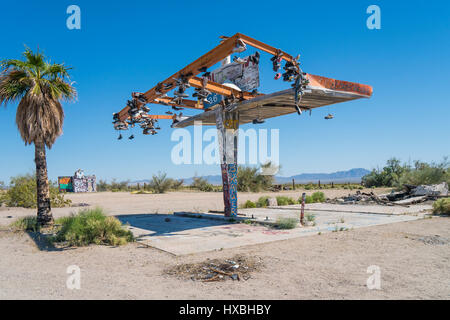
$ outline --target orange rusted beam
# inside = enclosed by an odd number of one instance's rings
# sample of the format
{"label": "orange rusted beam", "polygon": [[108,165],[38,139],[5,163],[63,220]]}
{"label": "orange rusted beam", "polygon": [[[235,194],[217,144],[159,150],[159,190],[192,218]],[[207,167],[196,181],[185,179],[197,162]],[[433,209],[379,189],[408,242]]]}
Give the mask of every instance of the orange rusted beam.
{"label": "orange rusted beam", "polygon": [[[204,68],[208,68],[214,65],[219,62],[232,53],[232,51],[236,44],[238,38],[237,34],[229,38],[184,68],[174,74],[165,80],[160,83],[163,84],[167,84],[174,83],[176,79],[183,75],[192,74],[191,77],[196,75],[200,73],[199,69]],[[144,93],[144,94],[148,100],[152,100],[157,97],[156,92],[156,86],[151,89]],[[162,88],[159,92],[165,93],[173,89],[172,88],[168,90]]]}
{"label": "orange rusted beam", "polygon": [[174,106],[182,108],[201,109],[203,109],[203,105],[197,101],[185,99],[182,100],[184,104],[177,104],[172,101],[172,98],[166,97],[164,98],[158,98],[154,99],[151,103],[164,104],[169,104],[170,106]]}
{"label": "orange rusted beam", "polygon": [[173,119],[177,116],[175,114],[173,115],[142,115],[143,118],[156,119]]}
{"label": "orange rusted beam", "polygon": [[[248,92],[243,92],[229,87],[209,80],[208,81],[206,85],[206,89],[212,92],[222,95],[229,96],[233,95],[238,98],[243,98],[241,99],[248,100],[254,98],[255,96]],[[197,88],[201,88],[203,84],[202,83],[202,79],[197,77],[191,77],[193,78],[189,79],[189,84]]]}
{"label": "orange rusted beam", "polygon": [[239,33],[238,32],[235,36],[237,35],[239,39],[243,41],[245,43],[253,47],[261,50],[273,55],[277,55],[277,53],[282,53],[282,59],[283,59],[290,62],[296,62],[292,56],[287,53],[276,48],[266,44],[260,41]]}
{"label": "orange rusted beam", "polygon": [[329,89],[354,93],[369,97],[373,94],[373,88],[369,85],[334,79],[316,75],[308,74],[306,76],[309,81],[309,86],[313,86]]}

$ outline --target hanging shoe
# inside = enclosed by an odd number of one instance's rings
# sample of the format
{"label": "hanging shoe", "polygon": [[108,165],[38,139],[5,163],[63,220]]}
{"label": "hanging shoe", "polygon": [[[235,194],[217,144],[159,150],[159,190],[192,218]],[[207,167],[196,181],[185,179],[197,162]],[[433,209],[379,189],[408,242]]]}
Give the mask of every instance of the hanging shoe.
{"label": "hanging shoe", "polygon": [[254,124],[261,124],[265,123],[265,120],[261,119],[255,119],[251,122]]}
{"label": "hanging shoe", "polygon": [[134,135],[131,135],[131,137],[130,135],[128,139],[130,140],[134,139]]}
{"label": "hanging shoe", "polygon": [[273,78],[276,80],[280,79],[282,75],[280,74],[282,73],[276,73],[275,77]]}
{"label": "hanging shoe", "polygon": [[118,138],[116,139],[121,140],[123,138],[122,134],[119,134]]}
{"label": "hanging shoe", "polygon": [[244,64],[248,61],[239,57],[235,56],[234,58],[233,56],[233,61],[238,63],[240,64]]}
{"label": "hanging shoe", "polygon": [[236,44],[232,51],[234,53],[240,53],[246,50],[246,46],[244,42],[242,40],[238,40],[236,43]]}
{"label": "hanging shoe", "polygon": [[173,112],[169,111],[164,112],[169,115],[173,115]]}
{"label": "hanging shoe", "polygon": [[335,116],[329,113],[328,115],[324,117],[324,119],[329,120],[329,119],[333,119],[334,117]]}
{"label": "hanging shoe", "polygon": [[257,50],[254,55],[249,56],[249,61],[254,63],[255,64],[259,64],[260,56],[259,52]]}

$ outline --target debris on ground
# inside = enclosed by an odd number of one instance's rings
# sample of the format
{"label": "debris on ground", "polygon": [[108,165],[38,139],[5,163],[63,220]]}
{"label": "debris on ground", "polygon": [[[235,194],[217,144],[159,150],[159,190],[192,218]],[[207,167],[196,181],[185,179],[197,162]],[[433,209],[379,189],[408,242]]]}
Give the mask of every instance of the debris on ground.
{"label": "debris on ground", "polygon": [[424,202],[430,200],[435,200],[438,198],[448,196],[448,186],[446,182],[434,185],[421,185],[417,186],[411,185],[404,185],[404,190],[400,191],[392,191],[392,193],[377,195],[373,192],[368,193],[357,190],[355,194],[350,194],[347,196],[328,200],[327,203],[344,204],[375,204],[409,206],[407,205]]}
{"label": "debris on ground", "polygon": [[262,259],[258,257],[250,257],[238,255],[230,259],[221,260],[217,259],[206,260],[205,262],[190,264],[183,264],[177,265],[169,269],[165,270],[165,275],[166,274],[196,281],[209,282],[231,280],[236,281],[247,280],[251,277],[251,273],[259,270],[263,267]]}
{"label": "debris on ground", "polygon": [[424,244],[431,245],[443,245],[450,244],[450,239],[436,235],[432,235],[434,236],[426,236],[416,237],[412,239],[423,242]]}

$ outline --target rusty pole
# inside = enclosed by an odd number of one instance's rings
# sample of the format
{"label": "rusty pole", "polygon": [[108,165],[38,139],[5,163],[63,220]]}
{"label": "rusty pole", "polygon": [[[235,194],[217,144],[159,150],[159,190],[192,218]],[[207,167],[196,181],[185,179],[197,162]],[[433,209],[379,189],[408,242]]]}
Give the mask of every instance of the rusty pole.
{"label": "rusty pole", "polygon": [[300,223],[303,227],[304,223],[304,209],[305,205],[306,193],[302,193],[302,199],[301,208],[300,219]]}

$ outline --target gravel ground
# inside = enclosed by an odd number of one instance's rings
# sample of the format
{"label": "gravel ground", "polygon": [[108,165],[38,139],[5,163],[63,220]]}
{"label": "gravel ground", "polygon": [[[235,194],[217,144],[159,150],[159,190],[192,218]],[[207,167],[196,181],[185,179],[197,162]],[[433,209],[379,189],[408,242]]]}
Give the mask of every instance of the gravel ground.
{"label": "gravel ground", "polygon": [[[40,250],[29,234],[0,231],[0,299],[222,299],[450,299],[450,252],[449,248],[450,230],[450,218],[434,218],[325,234],[233,249],[176,257],[153,248],[147,248],[135,243],[116,248],[104,246],[92,246],[82,248],[50,251]],[[204,282],[182,279],[165,274],[165,270],[178,264],[203,262],[209,259],[229,259],[237,254],[262,257],[264,268],[254,273],[248,281]],[[67,268],[70,264],[81,267],[81,290],[66,289]],[[381,290],[369,290],[365,284],[369,275],[366,269],[372,265],[380,266],[381,273]]]}

